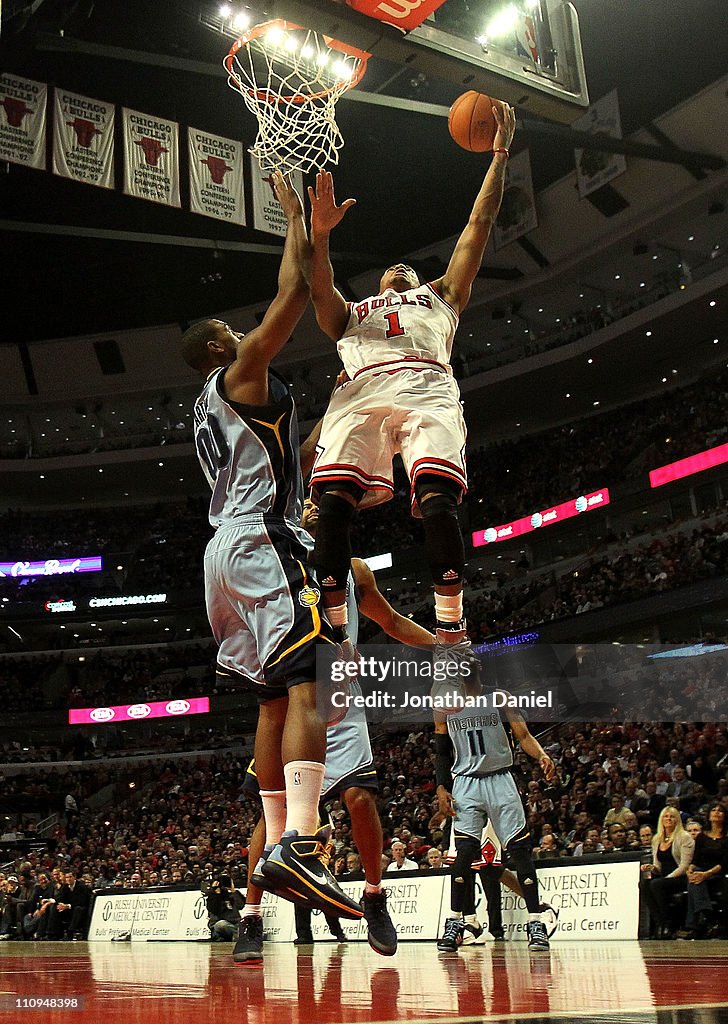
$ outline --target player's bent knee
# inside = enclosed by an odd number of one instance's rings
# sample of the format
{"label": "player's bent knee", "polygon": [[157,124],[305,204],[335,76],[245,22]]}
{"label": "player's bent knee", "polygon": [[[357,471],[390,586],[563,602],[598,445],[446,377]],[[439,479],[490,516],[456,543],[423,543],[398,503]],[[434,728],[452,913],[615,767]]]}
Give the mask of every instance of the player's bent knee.
{"label": "player's bent knee", "polygon": [[422,474],[415,482],[414,493],[424,519],[443,512],[457,515],[457,506],[462,493],[462,488],[455,482],[446,478],[430,477],[426,474]]}
{"label": "player's bent knee", "polygon": [[365,492],[361,486],[351,481],[325,481],[316,485],[316,491],[320,505],[325,495],[332,495],[346,501],[355,507],[358,505],[364,496]]}
{"label": "player's bent knee", "polygon": [[344,794],[344,802],[351,816],[364,813],[372,808],[376,809],[376,804],[374,793],[370,790],[355,786],[347,788]]}

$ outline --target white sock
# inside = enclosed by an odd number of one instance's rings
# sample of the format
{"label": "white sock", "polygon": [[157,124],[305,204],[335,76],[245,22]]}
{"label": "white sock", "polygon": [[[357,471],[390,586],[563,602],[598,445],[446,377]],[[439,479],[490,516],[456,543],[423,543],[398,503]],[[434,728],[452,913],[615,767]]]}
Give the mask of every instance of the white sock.
{"label": "white sock", "polygon": [[536,913],[534,914],[530,913],[529,912],[528,917],[529,922],[537,921],[541,921],[541,917],[540,913]]}
{"label": "white sock", "polygon": [[262,802],[266,829],[265,846],[274,846],[279,842],[284,829],[286,818],[286,790],[282,791],[261,791],[260,795]]}
{"label": "white sock", "polygon": [[346,603],[330,606],[325,608],[325,613],[331,626],[335,627],[340,626],[346,626],[348,623],[348,609]]}
{"label": "white sock", "polygon": [[377,884],[370,883],[365,881],[365,894],[376,894],[382,892],[382,886],[381,881]]}
{"label": "white sock", "polygon": [[463,619],[463,594],[461,590],[460,593],[455,595],[443,595],[435,592],[434,596],[435,604],[435,613],[437,621],[441,623],[448,623],[457,624]]}
{"label": "white sock", "polygon": [[476,914],[465,915],[465,922],[469,924],[477,925],[479,923]]}
{"label": "white sock", "polygon": [[456,919],[461,920],[462,918],[462,914],[463,913],[459,912],[450,911],[447,916],[448,919]]}
{"label": "white sock", "polygon": [[286,782],[286,810],[285,831],[295,830],[301,835],[311,836],[316,831],[319,819],[318,808],[324,776],[324,766],[321,762],[301,761],[292,761],[284,766],[284,774]]}
{"label": "white sock", "polygon": [[262,916],[260,904],[246,904],[243,910],[242,914],[242,918],[253,917],[260,917]]}

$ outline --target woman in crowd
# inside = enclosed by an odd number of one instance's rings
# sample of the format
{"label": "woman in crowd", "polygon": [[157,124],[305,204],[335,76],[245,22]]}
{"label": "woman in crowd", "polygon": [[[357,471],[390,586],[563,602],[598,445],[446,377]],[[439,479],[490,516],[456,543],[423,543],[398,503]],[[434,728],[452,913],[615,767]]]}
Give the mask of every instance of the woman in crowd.
{"label": "woman in crowd", "polygon": [[678,810],[668,805],[660,813],[656,833],[652,842],[652,863],[640,866],[643,876],[640,885],[641,893],[650,913],[652,937],[660,939],[673,938],[670,924],[669,901],[674,894],[685,890],[687,883],[687,870],[693,859],[694,841],[684,828]]}
{"label": "woman in crowd", "polygon": [[714,901],[719,904],[725,897],[726,873],[728,866],[728,836],[726,832],[726,810],[720,802],[716,801],[710,804],[708,812],[708,828],[696,837],[692,862],[688,869],[686,931],[679,933],[679,937],[690,938],[715,937],[718,933],[718,927],[715,922]]}

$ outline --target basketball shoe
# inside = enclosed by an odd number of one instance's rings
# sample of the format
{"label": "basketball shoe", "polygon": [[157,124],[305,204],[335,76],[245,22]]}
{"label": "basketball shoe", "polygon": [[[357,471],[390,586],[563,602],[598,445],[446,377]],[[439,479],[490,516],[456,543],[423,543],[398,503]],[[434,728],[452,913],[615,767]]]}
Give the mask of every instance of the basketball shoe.
{"label": "basketball shoe", "polygon": [[387,892],[383,889],[378,893],[364,893],[361,900],[361,908],[368,927],[368,940],[371,947],[377,952],[385,956],[391,956],[396,953],[398,940],[396,930],[387,909]]}
{"label": "basketball shoe", "polygon": [[233,950],[233,963],[238,965],[251,966],[257,966],[263,963],[263,922],[261,917],[255,916],[243,917],[239,924],[237,940]]}
{"label": "basketball shoe", "polygon": [[464,931],[464,922],[459,918],[452,917],[446,919],[442,936],[437,942],[437,950],[445,952],[457,952],[458,948],[462,943]]}
{"label": "basketball shoe", "polygon": [[464,929],[461,944],[464,946],[474,944],[479,940],[483,933],[483,927],[474,915],[471,919],[466,918],[464,922]]}
{"label": "basketball shoe", "polygon": [[251,884],[262,890],[279,895],[281,897],[297,905],[306,906],[310,905],[308,899],[298,895],[285,886],[280,886],[266,877],[263,873],[263,867],[274,847],[265,848],[250,878]]}
{"label": "basketball shoe", "polygon": [[550,938],[556,930],[558,923],[559,911],[551,905],[547,903],[540,903],[539,908],[539,912],[542,916],[542,920],[546,929],[547,935]]}
{"label": "basketball shoe", "polygon": [[527,921],[528,950],[550,950],[550,945],[548,935],[544,924],[541,920]]}
{"label": "basketball shoe", "polygon": [[[279,843],[270,853],[261,869],[265,879],[274,886],[279,893],[289,899],[295,896],[302,898],[310,907],[352,919],[359,919],[364,915],[361,906],[349,898],[338,884],[328,868],[328,857],[326,846],[331,834],[331,826],[324,826],[311,836],[302,836],[295,830],[285,831]],[[292,896],[287,896],[283,890],[289,890]]]}

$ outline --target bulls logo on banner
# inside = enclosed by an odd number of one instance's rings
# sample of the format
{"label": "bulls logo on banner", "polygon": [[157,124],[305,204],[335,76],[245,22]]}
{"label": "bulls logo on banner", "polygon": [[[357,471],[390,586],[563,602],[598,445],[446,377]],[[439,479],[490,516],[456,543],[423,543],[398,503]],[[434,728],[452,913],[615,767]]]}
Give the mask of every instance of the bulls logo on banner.
{"label": "bulls logo on banner", "polygon": [[188,128],[188,141],[190,184],[190,207],[193,212],[240,225],[246,224],[243,176],[244,159],[242,142],[217,136],[194,128]]}
{"label": "bulls logo on banner", "polygon": [[124,171],[124,194],[175,207],[180,207],[179,176],[178,123],[123,107]]}
{"label": "bulls logo on banner", "polygon": [[[286,218],[273,190],[271,175],[261,170],[257,160],[252,160],[253,216],[253,226],[259,230],[285,236],[287,229]],[[301,171],[297,170],[291,173],[291,181],[298,194],[302,197],[303,187],[303,177]]]}
{"label": "bulls logo on banner", "polygon": [[53,172],[58,175],[105,188],[114,188],[114,106],[60,89],[55,88],[53,144]]}
{"label": "bulls logo on banner", "polygon": [[[624,155],[597,149],[577,149],[573,152],[575,156],[578,190],[582,199],[626,171],[626,159]],[[586,114],[573,123],[572,129],[591,134],[600,134],[622,139],[621,119],[617,91],[613,90],[599,100],[592,104]]]}
{"label": "bulls logo on banner", "polygon": [[0,159],[38,169],[45,169],[46,114],[47,84],[4,73],[0,78]]}
{"label": "bulls logo on banner", "polygon": [[496,251],[534,229],[538,224],[531,172],[529,150],[523,150],[508,161],[503,200],[493,230],[493,242]]}

